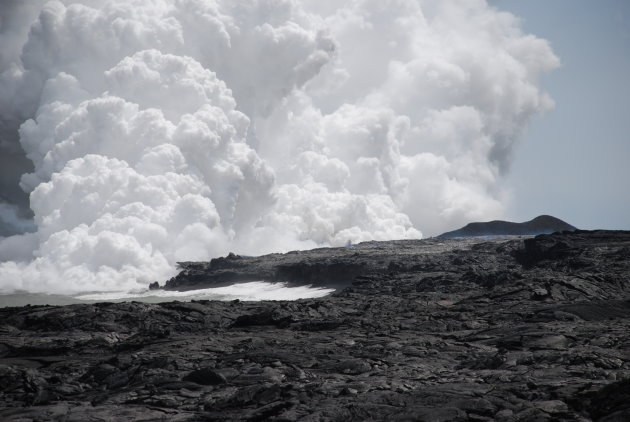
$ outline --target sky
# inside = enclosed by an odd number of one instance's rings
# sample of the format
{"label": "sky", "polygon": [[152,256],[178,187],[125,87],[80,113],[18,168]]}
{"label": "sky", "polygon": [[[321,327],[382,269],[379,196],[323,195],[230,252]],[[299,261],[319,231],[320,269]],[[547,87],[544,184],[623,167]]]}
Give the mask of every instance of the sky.
{"label": "sky", "polygon": [[623,0],[556,0],[552,1],[536,0],[521,1],[505,0],[492,0],[489,4],[521,17],[524,31],[548,40],[555,54],[560,58],[561,67],[542,77],[541,84],[555,101],[555,109],[540,117],[534,118],[515,151],[512,168],[504,182],[513,195],[505,216],[514,221],[524,221],[540,214],[551,214],[581,229],[630,229],[630,2]]}

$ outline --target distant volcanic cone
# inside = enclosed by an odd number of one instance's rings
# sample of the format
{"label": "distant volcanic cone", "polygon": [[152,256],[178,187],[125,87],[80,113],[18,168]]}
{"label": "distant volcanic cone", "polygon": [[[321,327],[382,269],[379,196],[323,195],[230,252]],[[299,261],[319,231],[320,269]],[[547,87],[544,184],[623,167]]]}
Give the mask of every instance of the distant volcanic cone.
{"label": "distant volcanic cone", "polygon": [[513,235],[534,235],[565,231],[572,231],[577,230],[577,228],[555,217],[547,215],[541,215],[527,222],[519,223],[497,220],[486,222],[476,222],[470,223],[460,229],[443,233],[437,237],[441,238],[473,237],[478,236]]}

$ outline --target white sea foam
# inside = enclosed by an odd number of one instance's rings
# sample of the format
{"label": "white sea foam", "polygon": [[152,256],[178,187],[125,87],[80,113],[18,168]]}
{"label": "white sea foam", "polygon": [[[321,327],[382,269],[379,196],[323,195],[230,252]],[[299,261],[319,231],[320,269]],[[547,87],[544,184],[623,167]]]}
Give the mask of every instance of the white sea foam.
{"label": "white sea foam", "polygon": [[228,286],[184,291],[150,290],[139,292],[107,292],[77,295],[73,297],[77,299],[88,301],[135,300],[141,300],[145,299],[156,300],[162,299],[169,300],[221,300],[225,301],[238,299],[244,301],[269,300],[292,300],[322,297],[332,293],[335,289],[315,288],[308,286],[302,286],[288,287],[286,283],[273,283],[259,281],[253,282],[240,283]]}

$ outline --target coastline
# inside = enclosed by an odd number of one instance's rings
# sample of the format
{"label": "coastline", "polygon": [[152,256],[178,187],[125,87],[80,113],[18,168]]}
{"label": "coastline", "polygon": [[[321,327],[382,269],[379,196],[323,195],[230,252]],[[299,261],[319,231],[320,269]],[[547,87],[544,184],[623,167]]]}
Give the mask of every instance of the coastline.
{"label": "coastline", "polygon": [[[630,330],[630,232],[578,231],[522,239],[478,241],[387,242],[365,246],[364,253],[327,250],[328,258],[350,259],[349,265],[367,256],[371,265],[387,269],[357,274],[348,288],[322,298],[289,301],[204,301],[151,303],[134,302],[0,308],[0,418],[9,422],[33,419],[79,421],[91,419],[199,421],[270,420],[296,421],[429,420],[457,421],[478,420],[520,421],[525,420],[624,420],[630,417],[630,344],[626,335]],[[304,254],[302,261],[312,263],[318,251]]]}

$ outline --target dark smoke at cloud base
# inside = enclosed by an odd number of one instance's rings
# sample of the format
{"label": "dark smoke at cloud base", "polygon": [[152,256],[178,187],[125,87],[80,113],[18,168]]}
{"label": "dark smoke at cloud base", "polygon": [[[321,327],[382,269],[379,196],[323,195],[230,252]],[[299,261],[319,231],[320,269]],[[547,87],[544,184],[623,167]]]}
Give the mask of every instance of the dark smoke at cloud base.
{"label": "dark smoke at cloud base", "polygon": [[[517,18],[489,7],[484,1],[357,1],[341,8],[335,1],[260,1],[194,0],[83,1],[11,2],[1,12],[0,134],[3,164],[2,200],[4,232],[36,232],[0,240],[0,290],[71,292],[133,289],[173,275],[176,261],[203,259],[233,251],[249,254],[361,241],[420,237],[422,229],[434,234],[469,221],[501,216],[503,195],[496,182],[507,169],[513,145],[530,118],[554,104],[536,85],[540,74],[558,67],[558,61],[545,41],[521,32]],[[24,198],[16,192],[18,187],[28,194],[35,227],[29,225]]]}

